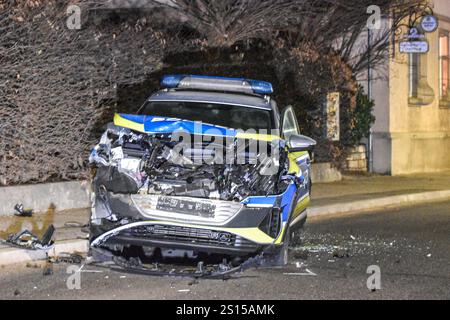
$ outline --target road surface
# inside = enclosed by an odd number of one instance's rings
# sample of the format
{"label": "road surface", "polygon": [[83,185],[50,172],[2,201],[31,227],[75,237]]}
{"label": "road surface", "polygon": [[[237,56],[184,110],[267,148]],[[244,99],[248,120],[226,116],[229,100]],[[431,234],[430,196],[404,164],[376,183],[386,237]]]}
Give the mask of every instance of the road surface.
{"label": "road surface", "polygon": [[[121,273],[97,267],[85,266],[80,279],[81,290],[67,288],[68,264],[53,265],[53,275],[44,276],[42,268],[37,265],[0,267],[0,299],[7,299],[223,299],[450,299],[450,202],[446,202],[399,209],[387,209],[379,212],[355,214],[339,217],[310,220],[301,234],[297,234],[291,250],[290,264],[286,268],[249,270],[235,276],[230,280],[195,280],[164,277],[151,277]],[[367,284],[369,266],[374,270],[379,267],[380,278],[371,278],[370,285],[382,285],[380,290],[369,290]],[[72,287],[77,283],[72,281]]]}

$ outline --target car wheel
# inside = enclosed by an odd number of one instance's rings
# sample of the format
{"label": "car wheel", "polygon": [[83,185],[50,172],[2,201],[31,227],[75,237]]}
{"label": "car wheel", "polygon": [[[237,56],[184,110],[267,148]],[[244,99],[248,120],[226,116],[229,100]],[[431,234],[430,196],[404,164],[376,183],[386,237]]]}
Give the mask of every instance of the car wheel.
{"label": "car wheel", "polygon": [[279,251],[277,254],[275,258],[275,262],[277,266],[285,266],[288,264],[289,260],[289,247],[291,236],[291,232],[289,227],[287,227],[286,232],[285,238],[283,244],[279,249]]}

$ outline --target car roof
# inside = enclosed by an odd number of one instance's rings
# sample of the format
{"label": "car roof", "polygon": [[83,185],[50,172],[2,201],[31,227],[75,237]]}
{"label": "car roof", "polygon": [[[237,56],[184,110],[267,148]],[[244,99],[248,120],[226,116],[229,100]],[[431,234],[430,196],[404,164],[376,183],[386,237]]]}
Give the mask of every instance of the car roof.
{"label": "car roof", "polygon": [[197,102],[206,103],[225,104],[253,108],[257,108],[267,110],[272,110],[273,108],[270,99],[262,96],[230,93],[225,93],[205,91],[177,90],[161,90],[150,97],[148,101],[152,102],[161,101],[176,101]]}

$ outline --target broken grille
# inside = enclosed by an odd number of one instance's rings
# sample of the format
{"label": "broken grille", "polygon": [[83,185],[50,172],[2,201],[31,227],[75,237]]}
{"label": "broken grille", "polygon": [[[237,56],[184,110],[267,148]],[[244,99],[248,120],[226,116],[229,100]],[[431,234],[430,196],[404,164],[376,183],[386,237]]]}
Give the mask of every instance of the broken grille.
{"label": "broken grille", "polygon": [[181,242],[228,246],[234,246],[236,243],[236,236],[226,232],[218,231],[177,226],[153,225],[147,225],[145,226],[140,226],[132,228],[123,232],[122,235],[131,236],[141,238],[148,238]]}

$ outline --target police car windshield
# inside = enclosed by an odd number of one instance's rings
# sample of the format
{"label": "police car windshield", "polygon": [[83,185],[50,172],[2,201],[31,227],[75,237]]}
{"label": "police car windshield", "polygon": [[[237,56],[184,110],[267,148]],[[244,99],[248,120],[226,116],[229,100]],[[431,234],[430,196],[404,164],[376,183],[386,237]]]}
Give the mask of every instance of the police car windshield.
{"label": "police car windshield", "polygon": [[234,129],[238,129],[247,130],[251,129],[258,130],[264,129],[268,130],[272,129],[272,122],[271,112],[267,110],[255,108],[221,104],[192,102],[156,101],[149,101],[137,112],[141,115],[146,115],[171,118],[176,118],[193,121],[200,121],[204,123],[216,125]]}

